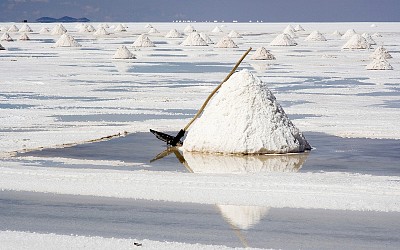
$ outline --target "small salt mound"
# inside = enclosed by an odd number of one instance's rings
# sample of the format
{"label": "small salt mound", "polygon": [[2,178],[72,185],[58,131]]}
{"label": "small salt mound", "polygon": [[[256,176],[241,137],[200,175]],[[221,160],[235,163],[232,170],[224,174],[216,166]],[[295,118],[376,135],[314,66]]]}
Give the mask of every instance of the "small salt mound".
{"label": "small salt mound", "polygon": [[295,33],[291,30],[284,30],[283,33],[288,35],[292,38],[296,38],[297,37]]}
{"label": "small salt mound", "polygon": [[307,41],[327,41],[325,37],[318,31],[314,31],[310,33],[311,34],[304,39]]}
{"label": "small salt mound", "polygon": [[137,38],[133,44],[134,47],[155,47],[155,44],[151,41],[147,35],[143,34],[141,35]]}
{"label": "small salt mound", "polygon": [[33,32],[33,31],[29,25],[25,23],[19,30],[19,32]]}
{"label": "small salt mound", "polygon": [[87,25],[84,25],[80,26],[80,27],[78,31],[80,33],[89,33],[90,32]]}
{"label": "small salt mound", "polygon": [[110,27],[109,26],[108,24],[98,24],[97,29],[104,28],[106,29]]}
{"label": "small salt mound", "polygon": [[383,36],[379,33],[375,33],[371,36],[376,37],[381,37]]}
{"label": "small salt mound", "polygon": [[374,28],[378,26],[376,24],[372,24],[371,23],[370,27]]}
{"label": "small salt mound", "polygon": [[272,46],[295,46],[297,45],[296,41],[287,34],[282,33],[284,34],[280,34],[272,41],[271,41],[269,45]]}
{"label": "small salt mound", "polygon": [[255,154],[278,153],[288,153],[303,152],[312,148],[302,134],[293,124],[289,119],[273,94],[262,81],[247,70],[242,70],[232,75],[230,79],[220,88],[218,92],[211,100],[201,116],[192,126],[189,131],[183,145],[183,151],[190,151],[229,154]]}
{"label": "small salt mound", "polygon": [[119,24],[115,27],[114,31],[119,32],[126,32],[127,31],[123,24]]}
{"label": "small salt mound", "polygon": [[6,32],[5,32],[0,39],[0,40],[5,41],[13,41],[13,40],[10,35]]}
{"label": "small salt mound", "polygon": [[0,50],[5,50],[5,49],[0,43]]}
{"label": "small salt mound", "polygon": [[41,34],[45,34],[50,33],[50,31],[47,27],[43,27],[39,32]]}
{"label": "small salt mound", "polygon": [[369,70],[393,70],[393,68],[387,60],[381,57],[381,58],[374,59],[371,63],[366,66],[366,69]]}
{"label": "small salt mound", "polygon": [[355,35],[356,34],[357,34],[354,29],[348,29],[342,36],[341,38],[344,39],[348,39]]}
{"label": "small salt mound", "polygon": [[299,25],[296,25],[294,29],[296,32],[301,31],[305,31],[303,27],[302,26],[298,24]]}
{"label": "small salt mound", "polygon": [[238,48],[237,44],[230,38],[230,37],[226,36],[224,37],[219,41],[217,43],[214,47],[217,48]]}
{"label": "small salt mound", "polygon": [[52,29],[51,34],[54,35],[62,35],[66,33],[67,31],[63,25],[62,24],[58,24]]}
{"label": "small salt mound", "polygon": [[100,27],[95,33],[94,31],[94,35],[99,36],[110,35],[110,34],[104,27]]}
{"label": "small salt mound", "polygon": [[167,38],[179,38],[183,37],[181,33],[179,33],[176,29],[172,29],[164,36]]}
{"label": "small salt mound", "polygon": [[242,38],[241,34],[234,30],[232,30],[228,35],[229,37],[234,38]]}
{"label": "small salt mound", "polygon": [[185,27],[184,31],[185,33],[189,33],[196,32],[196,30],[193,26],[189,24],[189,25]]}
{"label": "small salt mound", "polygon": [[211,31],[214,33],[222,33],[223,32],[221,28],[218,26],[217,26]]}
{"label": "small salt mound", "polygon": [[200,33],[199,33],[202,39],[208,44],[214,44],[214,43],[211,39],[206,33],[202,32]]}
{"label": "small salt mound", "polygon": [[24,40],[22,41],[30,40],[29,36],[25,33],[24,33],[20,35],[19,40]]}
{"label": "small salt mound", "polygon": [[338,37],[341,37],[343,34],[337,30],[336,30],[331,34]]}
{"label": "small salt mound", "polygon": [[148,34],[159,33],[159,32],[156,28],[152,27],[154,28],[150,28],[150,31],[149,29]]}
{"label": "small salt mound", "polygon": [[376,45],[376,43],[374,39],[373,39],[369,33],[363,33],[362,36],[363,37],[365,38],[367,42],[371,45]]}
{"label": "small salt mound", "polygon": [[380,46],[376,48],[374,52],[370,55],[370,58],[375,59],[381,58],[388,59],[392,58],[391,54],[382,46]]}
{"label": "small salt mound", "polygon": [[145,27],[145,28],[150,29],[154,27],[150,24],[146,24]]}
{"label": "small salt mound", "polygon": [[55,47],[81,47],[81,45],[70,35],[66,33],[59,38],[55,44]]}
{"label": "small salt mound", "polygon": [[187,37],[182,43],[181,45],[186,46],[208,46],[206,41],[201,37],[199,33],[195,32],[191,32]]}
{"label": "small salt mound", "polygon": [[130,51],[129,50],[125,45],[121,45],[117,50],[113,57],[115,59],[136,59],[136,56]]}
{"label": "small salt mound", "polygon": [[8,30],[8,32],[18,32],[19,30],[19,29],[14,23]]}
{"label": "small salt mound", "polygon": [[93,25],[89,24],[87,25],[85,26],[87,26],[87,30],[90,32],[95,32],[96,30]]}
{"label": "small salt mound", "polygon": [[343,46],[342,49],[368,49],[370,48],[370,44],[367,42],[365,38],[358,34],[354,34]]}
{"label": "small salt mound", "polygon": [[287,32],[294,33],[295,31],[295,30],[292,25],[289,24],[283,31],[283,33],[289,33]]}
{"label": "small salt mound", "polygon": [[256,60],[274,60],[276,59],[275,56],[270,53],[271,52],[267,50],[263,47],[259,47],[252,56],[251,59]]}
{"label": "small salt mound", "polygon": [[1,26],[0,29],[1,32],[5,32],[8,31],[8,28],[4,26]]}

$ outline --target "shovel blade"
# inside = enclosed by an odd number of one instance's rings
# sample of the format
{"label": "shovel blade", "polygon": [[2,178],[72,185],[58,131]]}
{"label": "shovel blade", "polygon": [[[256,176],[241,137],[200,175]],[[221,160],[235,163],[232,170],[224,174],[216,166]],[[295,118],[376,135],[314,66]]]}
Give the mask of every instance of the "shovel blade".
{"label": "shovel blade", "polygon": [[182,137],[177,138],[179,134],[175,137],[161,132],[150,129],[150,132],[154,134],[158,139],[167,143],[168,145],[173,146],[179,146],[183,144],[184,143],[180,140]]}

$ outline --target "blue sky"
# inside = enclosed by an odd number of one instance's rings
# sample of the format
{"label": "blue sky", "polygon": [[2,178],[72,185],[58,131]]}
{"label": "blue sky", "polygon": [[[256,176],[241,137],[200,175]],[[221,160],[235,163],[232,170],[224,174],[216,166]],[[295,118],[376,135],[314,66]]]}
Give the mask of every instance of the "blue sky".
{"label": "blue sky", "polygon": [[86,17],[94,21],[163,21],[184,20],[207,21],[220,20],[229,21],[236,20],[241,21],[258,20],[266,22],[335,22],[352,21],[400,21],[400,0],[279,0],[68,0],[0,0],[0,22],[28,20],[33,21],[42,16],[61,17],[66,15],[74,17]]}

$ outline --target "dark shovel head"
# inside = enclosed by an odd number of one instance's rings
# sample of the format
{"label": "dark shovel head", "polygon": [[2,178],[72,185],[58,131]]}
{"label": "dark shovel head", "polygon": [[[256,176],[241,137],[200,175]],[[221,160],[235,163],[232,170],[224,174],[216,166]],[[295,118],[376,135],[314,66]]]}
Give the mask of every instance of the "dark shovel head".
{"label": "dark shovel head", "polygon": [[[181,130],[176,137],[160,132],[150,129],[150,132],[154,134],[158,139],[167,143],[168,145],[173,146],[179,146],[183,145],[183,143],[180,139],[183,137],[184,133],[184,131],[182,130]],[[182,134],[181,136],[182,132],[183,131],[183,136]]]}

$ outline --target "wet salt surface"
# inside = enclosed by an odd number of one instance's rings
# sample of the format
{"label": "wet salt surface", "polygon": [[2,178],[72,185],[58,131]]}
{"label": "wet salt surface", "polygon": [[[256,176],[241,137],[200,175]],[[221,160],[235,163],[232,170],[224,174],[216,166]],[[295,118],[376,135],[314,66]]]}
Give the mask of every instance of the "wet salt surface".
{"label": "wet salt surface", "polygon": [[1,191],[0,196],[0,230],[12,230],[73,235],[97,236],[123,238],[146,239],[161,241],[176,241],[190,243],[224,245],[232,247],[251,247],[285,249],[398,249],[400,245],[400,229],[397,223],[400,219],[400,213],[390,212],[376,212],[342,211],[315,209],[275,208],[253,206],[213,205],[108,198],[83,196],[60,195],[37,193]]}
{"label": "wet salt surface", "polygon": [[[248,165],[248,161],[252,160],[264,164],[258,171],[275,171],[310,172],[342,172],[389,176],[400,176],[400,154],[400,144],[398,140],[358,139],[336,137],[320,133],[305,133],[306,138],[314,148],[309,154],[297,154],[260,157],[256,157],[224,156],[223,159],[216,157],[208,156],[202,161],[195,161],[195,170],[219,172],[217,168],[223,168],[222,172],[229,171],[230,167],[233,173],[239,169],[243,172],[241,163]],[[132,170],[145,169],[155,171],[166,171],[191,172],[194,166],[190,166],[191,161],[181,164],[184,154],[177,155],[172,152],[164,158],[151,162],[157,155],[166,149],[165,143],[157,139],[150,133],[135,133],[127,136],[100,142],[77,145],[72,147],[53,149],[44,149],[40,151],[34,151],[18,155],[22,161],[27,160],[22,156],[33,156],[40,157],[41,166],[48,167],[54,167],[53,157],[87,160],[120,161],[127,163],[139,163],[139,165],[131,166],[85,165],[61,163],[57,167],[86,168]],[[177,132],[165,132],[174,136]],[[267,164],[272,164],[273,163],[270,170]],[[207,162],[207,158],[212,159]]]}

